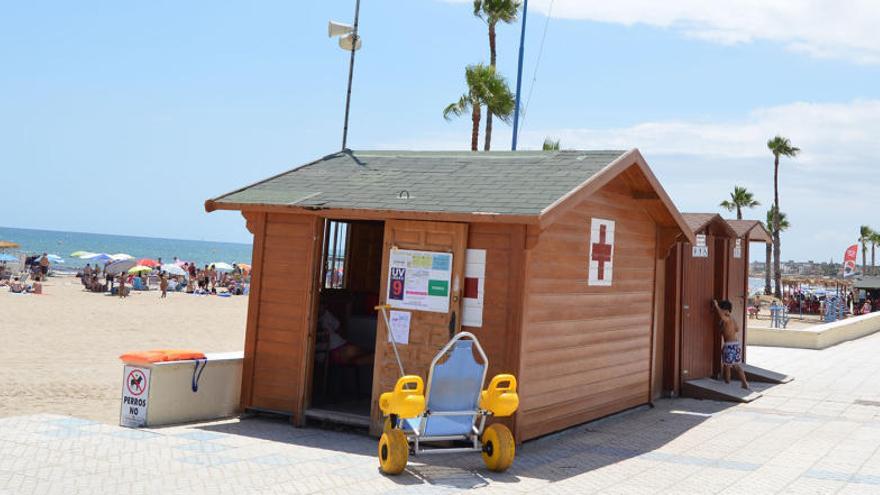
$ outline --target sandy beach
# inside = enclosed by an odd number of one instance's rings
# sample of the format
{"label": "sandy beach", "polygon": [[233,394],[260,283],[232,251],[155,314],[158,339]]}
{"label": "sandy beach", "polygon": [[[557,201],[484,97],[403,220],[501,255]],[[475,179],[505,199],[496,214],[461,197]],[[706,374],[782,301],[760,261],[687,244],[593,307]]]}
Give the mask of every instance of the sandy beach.
{"label": "sandy beach", "polygon": [[85,292],[76,277],[58,277],[44,283],[44,295],[16,295],[0,289],[0,401],[0,417],[41,413],[62,414],[116,424],[118,420],[122,365],[117,356],[128,351],[161,348],[189,348],[206,352],[242,350],[248,299],[240,296],[226,298],[173,293],[161,301],[158,291],[134,292],[126,299]]}

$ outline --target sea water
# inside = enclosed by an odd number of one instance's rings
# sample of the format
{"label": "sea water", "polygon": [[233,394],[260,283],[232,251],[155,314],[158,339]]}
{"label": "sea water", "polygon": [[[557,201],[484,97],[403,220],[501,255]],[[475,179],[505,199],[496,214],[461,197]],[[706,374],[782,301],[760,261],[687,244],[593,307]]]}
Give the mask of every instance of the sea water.
{"label": "sea water", "polygon": [[192,261],[202,265],[218,262],[250,264],[252,249],[251,244],[172,239],[58,231],[37,230],[0,227],[0,239],[18,243],[20,248],[3,251],[9,254],[40,254],[44,252],[61,256],[65,263],[56,264],[55,268],[75,268],[83,266],[88,262],[69,256],[77,250],[111,254],[125,253],[135,257],[156,259],[161,256],[163,263],[170,263],[175,256],[184,261]]}

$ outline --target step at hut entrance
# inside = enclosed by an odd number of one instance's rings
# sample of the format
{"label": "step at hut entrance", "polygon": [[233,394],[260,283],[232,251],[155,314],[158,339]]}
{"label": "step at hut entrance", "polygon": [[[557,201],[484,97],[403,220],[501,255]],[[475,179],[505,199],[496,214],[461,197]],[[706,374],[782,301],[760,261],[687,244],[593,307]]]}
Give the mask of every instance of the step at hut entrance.
{"label": "step at hut entrance", "polygon": [[[659,308],[664,300],[663,259],[678,240],[694,241],[692,233],[638,151],[490,152],[486,153],[373,151],[357,152],[346,150],[206,202],[206,210],[241,210],[254,237],[253,276],[248,309],[241,403],[244,410],[281,412],[299,426],[309,418],[367,426],[374,435],[383,428],[377,397],[392,388],[400,372],[388,335],[398,341],[403,371],[427,378],[429,362],[450,337],[463,329],[476,335],[487,355],[490,375],[512,372],[519,380],[520,410],[506,420],[519,442],[652,401]],[[376,304],[390,304],[391,330],[372,309]]]}

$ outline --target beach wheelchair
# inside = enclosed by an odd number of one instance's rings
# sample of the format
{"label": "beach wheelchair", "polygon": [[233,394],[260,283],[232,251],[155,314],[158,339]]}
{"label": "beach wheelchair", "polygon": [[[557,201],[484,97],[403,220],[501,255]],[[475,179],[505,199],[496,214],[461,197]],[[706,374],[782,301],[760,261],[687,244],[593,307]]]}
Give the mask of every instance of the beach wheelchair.
{"label": "beach wheelchair", "polygon": [[[379,406],[386,419],[383,433],[378,444],[378,453],[381,471],[388,474],[399,474],[405,469],[409,455],[445,453],[481,452],[484,463],[491,471],[502,472],[511,466],[515,455],[515,443],[511,432],[504,424],[494,423],[486,427],[487,418],[511,416],[516,410],[519,403],[516,378],[509,374],[499,374],[492,379],[487,389],[483,391],[488,365],[488,360],[476,337],[468,332],[461,332],[453,337],[432,360],[428,375],[426,389],[420,376],[404,375],[397,382],[393,391],[380,394]],[[482,364],[475,359],[474,349],[479,354]]]}

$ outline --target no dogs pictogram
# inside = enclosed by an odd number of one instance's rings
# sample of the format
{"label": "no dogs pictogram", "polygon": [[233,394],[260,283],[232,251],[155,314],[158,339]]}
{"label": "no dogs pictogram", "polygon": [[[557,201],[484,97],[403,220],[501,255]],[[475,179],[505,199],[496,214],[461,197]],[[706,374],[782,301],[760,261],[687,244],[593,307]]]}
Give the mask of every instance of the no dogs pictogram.
{"label": "no dogs pictogram", "polygon": [[131,394],[135,396],[140,396],[146,390],[147,381],[143,372],[139,369],[133,369],[128,375],[126,382],[126,387]]}

